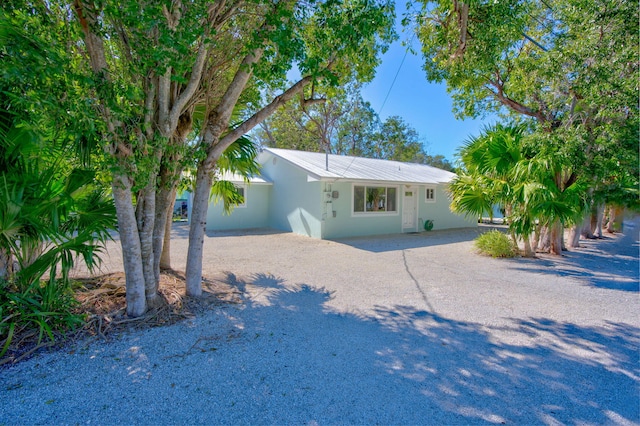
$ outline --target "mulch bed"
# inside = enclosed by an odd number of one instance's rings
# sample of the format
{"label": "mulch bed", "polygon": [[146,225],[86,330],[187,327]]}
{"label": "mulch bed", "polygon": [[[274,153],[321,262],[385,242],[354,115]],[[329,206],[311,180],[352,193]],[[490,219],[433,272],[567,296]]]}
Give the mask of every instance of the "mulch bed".
{"label": "mulch bed", "polygon": [[66,334],[56,333],[54,343],[46,337],[39,339],[38,330],[18,330],[14,335],[12,342],[7,351],[0,360],[0,367],[18,363],[41,351],[54,351],[63,349],[78,341],[94,338],[108,340],[115,336],[124,332],[133,332],[161,326],[167,326],[198,315],[225,304],[237,304],[243,302],[238,290],[221,281],[210,279],[203,280],[203,296],[198,298],[186,296],[184,275],[178,271],[168,270],[162,272],[159,285],[160,305],[150,309],[142,316],[133,318],[126,315],[125,280],[124,273],[115,273],[87,278],[76,278],[74,295],[79,304],[75,312],[85,317],[83,326]]}

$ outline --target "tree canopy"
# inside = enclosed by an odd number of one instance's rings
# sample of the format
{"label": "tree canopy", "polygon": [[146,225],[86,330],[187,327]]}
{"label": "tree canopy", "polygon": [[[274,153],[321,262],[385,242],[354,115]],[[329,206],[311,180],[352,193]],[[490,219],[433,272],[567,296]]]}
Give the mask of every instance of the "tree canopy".
{"label": "tree canopy", "polygon": [[608,0],[596,3],[586,0],[540,0],[488,2],[443,0],[421,3],[422,8],[413,21],[424,55],[424,68],[429,81],[445,82],[453,98],[455,114],[462,117],[475,117],[498,111],[513,121],[526,123],[531,131],[526,143],[542,158],[553,159],[556,164],[561,164],[562,173],[556,173],[555,185],[561,193],[580,180],[588,180],[588,193],[592,201],[638,203],[638,78],[639,9],[635,3],[622,0]]}
{"label": "tree canopy", "polygon": [[[200,291],[201,249],[207,205],[218,162],[225,150],[288,100],[303,94],[302,103],[313,104],[317,88],[335,86],[351,80],[371,80],[381,52],[395,36],[393,4],[386,0],[331,0],[312,2],[245,0],[142,3],[134,0],[116,1],[55,0],[46,2],[11,0],[3,3],[3,13],[14,27],[50,40],[50,54],[62,57],[61,67],[31,66],[19,47],[10,58],[26,71],[17,90],[29,91],[40,78],[55,87],[59,97],[54,115],[78,114],[77,124],[102,148],[92,153],[104,164],[115,201],[127,283],[127,314],[138,316],[157,301],[160,256],[177,181],[184,164],[197,164],[187,272],[188,292],[197,296]],[[287,72],[296,66],[301,79],[287,84]],[[84,103],[84,107],[66,107],[65,102]],[[232,122],[235,113],[240,120]]]}

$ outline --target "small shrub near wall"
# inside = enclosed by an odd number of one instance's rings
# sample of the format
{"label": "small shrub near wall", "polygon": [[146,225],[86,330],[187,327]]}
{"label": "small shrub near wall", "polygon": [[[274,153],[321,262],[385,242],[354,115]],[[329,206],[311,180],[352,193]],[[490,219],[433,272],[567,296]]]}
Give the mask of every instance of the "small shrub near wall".
{"label": "small shrub near wall", "polygon": [[497,230],[493,230],[480,235],[475,241],[475,245],[478,250],[482,254],[494,257],[508,258],[516,256],[518,253],[518,249],[512,240],[505,234]]}

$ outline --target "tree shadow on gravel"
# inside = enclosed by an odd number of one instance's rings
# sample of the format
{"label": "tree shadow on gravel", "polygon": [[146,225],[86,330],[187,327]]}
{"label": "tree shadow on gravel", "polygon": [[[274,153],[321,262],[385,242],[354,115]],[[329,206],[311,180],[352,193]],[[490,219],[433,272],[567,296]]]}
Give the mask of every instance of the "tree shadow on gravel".
{"label": "tree shadow on gravel", "polygon": [[[233,407],[253,411],[259,409],[264,423],[418,424],[458,424],[481,423],[512,424],[591,424],[632,423],[640,420],[638,393],[638,355],[640,330],[628,324],[610,323],[603,327],[590,327],[543,318],[511,318],[507,327],[489,327],[470,322],[456,321],[408,306],[379,307],[371,314],[333,312],[324,305],[333,298],[329,292],[304,285],[281,287],[282,280],[257,275],[244,281],[235,276],[236,284],[254,293],[245,293],[246,308],[241,315],[243,332],[247,339],[261,339],[260,345],[247,344],[246,350],[256,350],[253,374],[261,378],[257,385],[249,376],[232,386],[247,389],[246,401]],[[260,283],[266,283],[269,297],[254,299]]]}
{"label": "tree shadow on gravel", "polygon": [[[112,346],[100,345],[33,361],[3,373],[0,391],[0,424],[80,423],[139,424],[618,424],[636,424],[640,419],[638,395],[640,328],[626,323],[608,323],[598,327],[556,321],[550,318],[511,318],[498,327],[458,321],[409,306],[379,306],[371,312],[336,312],[329,307],[333,293],[304,284],[287,283],[284,278],[261,273],[243,277],[227,272],[220,278],[238,297],[241,303],[224,306],[185,323],[124,337]],[[99,395],[99,404],[87,403],[86,395]],[[72,378],[72,389],[60,384]]]}
{"label": "tree shadow on gravel", "polygon": [[541,256],[537,259],[518,259],[518,263],[526,265],[526,269],[517,267],[512,269],[571,277],[583,281],[588,285],[606,289],[633,292],[638,292],[640,288],[640,244],[638,240],[638,218],[633,221],[625,222],[625,234],[608,235],[601,239],[580,241],[580,247],[563,253],[563,257]]}
{"label": "tree shadow on gravel", "polygon": [[474,227],[431,231],[427,232],[394,234],[360,237],[342,238],[333,240],[334,242],[347,245],[357,249],[376,253],[410,249],[415,248],[436,246],[471,241],[479,235],[487,230],[483,227]]}

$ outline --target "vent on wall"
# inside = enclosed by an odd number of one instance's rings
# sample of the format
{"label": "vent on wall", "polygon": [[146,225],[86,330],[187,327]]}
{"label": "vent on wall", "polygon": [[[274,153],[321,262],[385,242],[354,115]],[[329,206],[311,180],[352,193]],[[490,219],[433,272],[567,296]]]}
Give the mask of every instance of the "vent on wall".
{"label": "vent on wall", "polygon": [[331,197],[334,199],[338,199],[339,197],[339,191],[334,191],[331,193]]}

